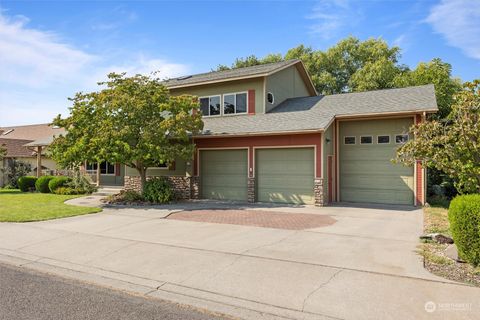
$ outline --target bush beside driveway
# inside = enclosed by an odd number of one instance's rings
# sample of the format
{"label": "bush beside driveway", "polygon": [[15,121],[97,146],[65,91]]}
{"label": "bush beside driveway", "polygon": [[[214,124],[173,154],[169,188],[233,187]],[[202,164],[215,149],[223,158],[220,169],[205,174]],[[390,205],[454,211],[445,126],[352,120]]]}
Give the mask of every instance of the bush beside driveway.
{"label": "bush beside driveway", "polygon": [[74,216],[98,212],[102,209],[95,207],[83,207],[68,205],[64,203],[67,200],[80,197],[77,195],[62,195],[39,193],[22,192],[17,190],[0,189],[0,222],[26,222],[47,220]]}

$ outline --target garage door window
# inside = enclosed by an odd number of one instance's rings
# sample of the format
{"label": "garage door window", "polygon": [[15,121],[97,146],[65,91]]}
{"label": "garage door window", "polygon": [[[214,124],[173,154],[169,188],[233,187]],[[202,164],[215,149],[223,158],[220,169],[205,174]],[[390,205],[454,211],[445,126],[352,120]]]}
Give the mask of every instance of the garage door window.
{"label": "garage door window", "polygon": [[355,145],[356,143],[356,137],[354,136],[345,136],[344,139],[344,144],[347,145]]}
{"label": "garage door window", "polygon": [[381,136],[377,136],[377,143],[380,144],[389,144],[390,142],[390,136],[388,135],[379,135]]}
{"label": "garage door window", "polygon": [[395,136],[395,142],[398,144],[402,144],[406,143],[409,139],[409,135],[407,134],[400,134]]}
{"label": "garage door window", "polygon": [[372,144],[373,142],[373,137],[371,136],[361,136],[360,140],[360,144]]}

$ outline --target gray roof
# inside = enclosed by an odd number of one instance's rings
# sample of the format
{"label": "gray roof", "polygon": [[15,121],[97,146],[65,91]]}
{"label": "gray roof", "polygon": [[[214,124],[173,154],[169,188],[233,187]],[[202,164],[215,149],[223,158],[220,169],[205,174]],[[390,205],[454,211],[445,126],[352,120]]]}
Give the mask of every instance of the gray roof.
{"label": "gray roof", "polygon": [[433,84],[413,87],[331,95],[288,99],[266,114],[227,116],[229,117],[204,117],[204,134],[218,135],[225,134],[257,134],[271,132],[287,132],[325,130],[335,117],[366,115],[417,112],[427,111],[432,112],[438,110]]}
{"label": "gray roof", "polygon": [[266,64],[220,71],[215,71],[193,75],[179,77],[166,80],[163,83],[169,88],[188,86],[216,81],[223,81],[231,79],[250,77],[255,77],[266,76],[286,67],[301,62],[297,58],[292,60],[289,60]]}

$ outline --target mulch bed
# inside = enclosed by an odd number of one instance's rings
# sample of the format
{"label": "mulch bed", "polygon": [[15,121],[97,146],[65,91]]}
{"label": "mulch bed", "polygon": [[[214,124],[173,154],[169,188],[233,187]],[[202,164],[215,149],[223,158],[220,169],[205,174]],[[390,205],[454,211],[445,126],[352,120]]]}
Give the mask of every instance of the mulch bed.
{"label": "mulch bed", "polygon": [[268,211],[254,210],[211,209],[209,210],[203,210],[183,211],[175,213],[166,218],[171,219],[188,221],[240,225],[291,230],[302,230],[328,226],[333,224],[337,221],[330,216],[313,214],[289,213],[284,213]]}

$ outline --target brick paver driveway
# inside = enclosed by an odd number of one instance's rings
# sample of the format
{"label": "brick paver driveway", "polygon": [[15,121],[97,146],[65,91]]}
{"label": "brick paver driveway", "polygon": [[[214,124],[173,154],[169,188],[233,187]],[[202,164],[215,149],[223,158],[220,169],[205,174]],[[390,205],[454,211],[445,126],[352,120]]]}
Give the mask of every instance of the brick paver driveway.
{"label": "brick paver driveway", "polygon": [[227,224],[250,226],[262,227],[291,230],[300,230],[316,228],[327,226],[334,224],[336,220],[330,216],[326,215],[322,215],[298,213],[288,213],[267,211],[255,210],[214,209],[213,209],[207,210],[198,210],[177,212],[170,215],[168,219],[182,220],[187,221]]}

